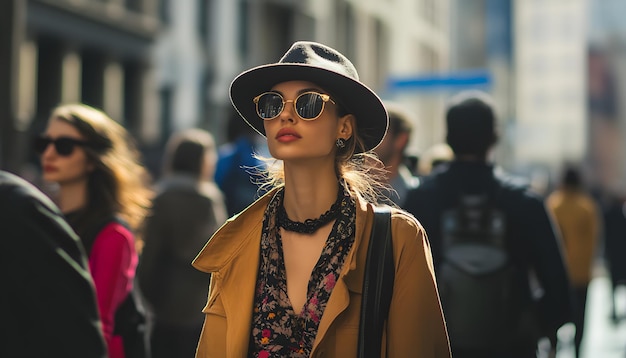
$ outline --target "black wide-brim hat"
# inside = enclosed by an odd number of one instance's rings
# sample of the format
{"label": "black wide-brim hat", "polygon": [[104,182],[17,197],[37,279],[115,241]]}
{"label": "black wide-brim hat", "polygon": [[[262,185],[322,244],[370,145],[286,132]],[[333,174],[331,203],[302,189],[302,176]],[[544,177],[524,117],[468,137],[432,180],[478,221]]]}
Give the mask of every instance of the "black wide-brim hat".
{"label": "black wide-brim hat", "polygon": [[350,114],[355,115],[357,131],[363,141],[365,152],[373,149],[381,142],[386,132],[388,124],[388,116],[382,101],[375,92],[359,81],[359,76],[354,66],[344,55],[329,47],[318,43],[301,41],[295,42],[278,63],[264,65],[253,68],[238,75],[232,82],[230,88],[230,98],[235,108],[248,124],[265,137],[263,120],[258,116],[253,98],[262,93],[268,91],[276,84],[288,81],[306,81],[314,83],[329,93],[332,99]]}

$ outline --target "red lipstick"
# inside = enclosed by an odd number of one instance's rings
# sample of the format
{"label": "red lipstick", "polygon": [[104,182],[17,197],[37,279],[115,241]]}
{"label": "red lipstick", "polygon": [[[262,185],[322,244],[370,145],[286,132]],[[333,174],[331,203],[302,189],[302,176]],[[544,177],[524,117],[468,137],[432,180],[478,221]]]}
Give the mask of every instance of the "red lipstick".
{"label": "red lipstick", "polygon": [[296,131],[290,128],[283,128],[278,131],[278,132],[275,138],[278,141],[283,143],[290,142],[300,139],[301,137]]}
{"label": "red lipstick", "polygon": [[44,165],[43,167],[43,171],[47,173],[52,172],[56,172],[57,170],[58,169],[54,166],[50,165]]}

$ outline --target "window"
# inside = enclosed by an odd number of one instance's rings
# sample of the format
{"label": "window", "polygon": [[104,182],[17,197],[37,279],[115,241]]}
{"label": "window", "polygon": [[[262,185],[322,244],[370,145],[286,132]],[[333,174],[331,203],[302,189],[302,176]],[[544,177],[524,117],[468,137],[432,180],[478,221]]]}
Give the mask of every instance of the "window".
{"label": "window", "polygon": [[170,12],[170,8],[169,7],[170,3],[169,0],[156,0],[159,2],[158,5],[159,18],[162,23],[165,24],[169,24],[171,20]]}
{"label": "window", "polygon": [[161,117],[160,121],[161,125],[161,138],[162,144],[166,142],[170,133],[171,133],[173,128],[172,121],[172,105],[174,92],[171,86],[165,86],[159,90],[160,104],[161,105],[160,112]]}
{"label": "window", "polygon": [[125,5],[128,10],[131,11],[140,13],[143,12],[142,3],[144,1],[140,0],[125,0]]}
{"label": "window", "polygon": [[206,44],[209,38],[209,10],[211,7],[211,0],[197,0],[197,27],[198,33],[200,37],[204,42]]}
{"label": "window", "polygon": [[375,48],[374,48],[376,59],[375,70],[376,68],[376,85],[380,88],[385,85],[386,75],[387,77],[388,61],[388,55],[390,51],[389,44],[389,31],[383,22],[377,19],[375,25]]}
{"label": "window", "polygon": [[436,0],[422,0],[421,5],[422,5],[420,10],[423,18],[430,24],[436,27],[440,26],[438,19],[437,12],[437,5]]}

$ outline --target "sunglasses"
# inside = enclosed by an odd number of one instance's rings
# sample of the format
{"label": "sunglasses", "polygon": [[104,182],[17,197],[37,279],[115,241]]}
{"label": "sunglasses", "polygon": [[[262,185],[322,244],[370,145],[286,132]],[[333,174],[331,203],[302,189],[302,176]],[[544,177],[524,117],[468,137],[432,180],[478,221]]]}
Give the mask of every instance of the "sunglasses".
{"label": "sunglasses", "polygon": [[51,143],[53,144],[56,152],[62,156],[69,156],[73,153],[75,146],[87,146],[90,144],[84,141],[68,137],[59,137],[55,139],[49,137],[41,136],[34,139],[34,148],[37,154],[42,155]]}
{"label": "sunglasses", "polygon": [[328,95],[315,92],[305,92],[301,94],[294,100],[285,100],[283,96],[276,92],[265,92],[255,97],[253,100],[256,105],[257,114],[264,120],[271,120],[277,118],[283,111],[286,103],[293,102],[295,111],[300,118],[304,120],[314,120],[318,118],[323,111],[326,102],[330,101],[331,103],[336,104]]}

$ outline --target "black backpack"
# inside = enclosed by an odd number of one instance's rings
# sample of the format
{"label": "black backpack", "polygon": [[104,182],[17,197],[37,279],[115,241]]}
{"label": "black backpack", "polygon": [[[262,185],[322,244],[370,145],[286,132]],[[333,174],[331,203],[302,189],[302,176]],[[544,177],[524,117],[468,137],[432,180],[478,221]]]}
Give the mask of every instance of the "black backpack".
{"label": "black backpack", "polygon": [[[147,315],[143,301],[139,291],[134,283],[133,288],[120,305],[116,311],[115,318],[114,334],[121,336],[123,341],[124,351],[126,358],[150,358],[149,348],[147,344],[148,332]],[[129,229],[128,224],[116,216],[102,221],[97,225],[93,225],[86,233],[82,241],[85,247],[85,252],[90,253],[97,234],[107,225],[113,221],[119,223]]]}
{"label": "black backpack", "polygon": [[519,307],[517,300],[519,293],[516,287],[517,281],[514,272],[514,266],[507,247],[507,222],[505,214],[496,204],[501,189],[495,188],[494,192],[474,195],[460,194],[455,206],[443,211],[441,218],[442,250],[442,259],[438,270],[437,277],[442,305],[452,346],[466,349],[485,350],[496,349],[500,346],[506,346],[511,343],[513,327],[517,324]]}

